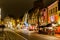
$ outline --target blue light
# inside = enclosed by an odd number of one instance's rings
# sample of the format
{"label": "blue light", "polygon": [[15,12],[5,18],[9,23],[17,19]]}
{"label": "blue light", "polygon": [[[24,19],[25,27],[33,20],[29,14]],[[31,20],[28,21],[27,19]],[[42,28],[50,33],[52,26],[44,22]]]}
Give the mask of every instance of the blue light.
{"label": "blue light", "polygon": [[25,26],[28,27],[28,23],[26,22],[24,22]]}

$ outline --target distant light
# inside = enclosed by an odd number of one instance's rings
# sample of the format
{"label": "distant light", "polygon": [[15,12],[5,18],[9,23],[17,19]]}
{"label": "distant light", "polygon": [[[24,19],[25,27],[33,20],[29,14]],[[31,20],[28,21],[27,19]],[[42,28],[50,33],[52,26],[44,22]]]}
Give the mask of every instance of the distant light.
{"label": "distant light", "polygon": [[59,16],[58,23],[60,26],[60,18]]}
{"label": "distant light", "polygon": [[52,24],[52,26],[57,26],[54,24]]}
{"label": "distant light", "polygon": [[19,19],[17,19],[17,22],[19,22]]}
{"label": "distant light", "polygon": [[24,22],[26,27],[28,27],[28,23],[26,22]]}

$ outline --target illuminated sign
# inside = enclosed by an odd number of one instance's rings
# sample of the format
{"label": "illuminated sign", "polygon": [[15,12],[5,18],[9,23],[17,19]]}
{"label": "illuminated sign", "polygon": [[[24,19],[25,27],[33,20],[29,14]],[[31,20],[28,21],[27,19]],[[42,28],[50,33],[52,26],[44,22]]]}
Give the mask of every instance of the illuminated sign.
{"label": "illuminated sign", "polygon": [[50,17],[52,23],[53,22],[55,21],[55,17],[53,16]]}

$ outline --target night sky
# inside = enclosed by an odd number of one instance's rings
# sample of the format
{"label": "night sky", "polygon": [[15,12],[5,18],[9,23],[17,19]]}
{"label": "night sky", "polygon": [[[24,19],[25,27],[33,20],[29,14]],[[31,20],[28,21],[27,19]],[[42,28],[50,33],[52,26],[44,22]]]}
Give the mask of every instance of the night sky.
{"label": "night sky", "polygon": [[[0,0],[0,6],[2,10],[1,9],[2,13],[1,11],[2,16],[2,20],[5,16],[9,15],[8,16],[16,18],[20,17],[21,18],[24,14],[25,12],[30,10],[31,8],[32,10],[34,3],[33,5],[34,1],[37,1],[35,0]],[[51,4],[49,3],[55,1],[53,0],[42,0],[44,1],[44,5],[48,6],[47,5],[49,4]]]}
{"label": "night sky", "polygon": [[36,0],[0,0],[0,6],[2,10],[2,16],[3,18],[7,15],[17,18],[18,17],[22,17],[24,13],[33,7],[33,2]]}

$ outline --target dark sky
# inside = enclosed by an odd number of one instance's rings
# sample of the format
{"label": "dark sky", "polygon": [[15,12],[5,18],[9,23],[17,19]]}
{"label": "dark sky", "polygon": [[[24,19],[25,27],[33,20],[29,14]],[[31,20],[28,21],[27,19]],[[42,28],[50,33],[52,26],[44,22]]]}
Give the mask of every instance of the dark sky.
{"label": "dark sky", "polygon": [[2,14],[3,16],[1,17],[5,17],[7,14],[14,17],[21,17],[25,12],[33,7],[33,2],[36,0],[0,0],[0,6],[2,9]]}

